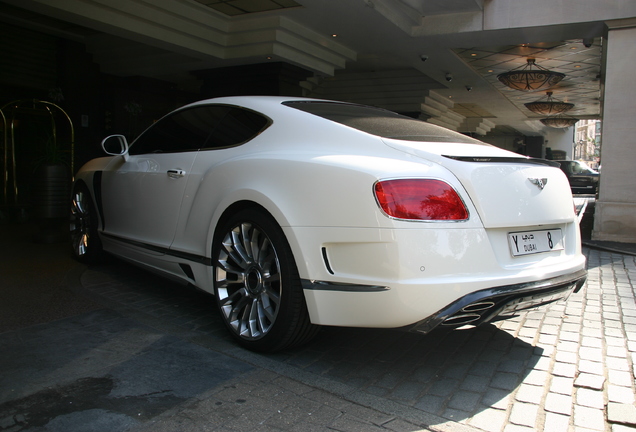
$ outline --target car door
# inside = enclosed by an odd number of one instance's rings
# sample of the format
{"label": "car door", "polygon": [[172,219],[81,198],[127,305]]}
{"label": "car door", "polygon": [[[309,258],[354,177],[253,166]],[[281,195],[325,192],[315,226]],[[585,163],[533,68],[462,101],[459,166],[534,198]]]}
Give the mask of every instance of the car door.
{"label": "car door", "polygon": [[122,240],[141,243],[146,246],[153,246],[160,252],[169,247],[173,239],[188,178],[198,151],[205,143],[221,113],[206,106],[196,106],[178,111],[163,118],[148,129],[131,145],[128,158],[117,159],[116,164],[102,173],[103,231]]}
{"label": "car door", "polygon": [[224,198],[223,194],[228,185],[241,180],[246,173],[227,168],[226,161],[240,158],[253,149],[246,151],[245,146],[272,124],[272,120],[261,113],[237,106],[225,106],[223,116],[219,118],[205,144],[199,151],[191,169],[182,204],[177,231],[171,247],[172,251],[183,252],[191,255],[205,256],[207,236],[203,234],[209,231],[212,215],[217,206]]}

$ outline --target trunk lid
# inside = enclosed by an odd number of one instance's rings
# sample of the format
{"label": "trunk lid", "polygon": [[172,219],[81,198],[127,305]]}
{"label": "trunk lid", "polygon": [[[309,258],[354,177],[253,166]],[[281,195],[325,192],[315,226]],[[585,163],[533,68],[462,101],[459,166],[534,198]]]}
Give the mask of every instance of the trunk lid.
{"label": "trunk lid", "polygon": [[462,143],[428,143],[383,139],[388,146],[434,162],[448,169],[461,183],[479,214],[485,228],[518,227],[568,223],[575,219],[572,197],[568,181],[556,163],[539,159],[533,159],[489,145]]}

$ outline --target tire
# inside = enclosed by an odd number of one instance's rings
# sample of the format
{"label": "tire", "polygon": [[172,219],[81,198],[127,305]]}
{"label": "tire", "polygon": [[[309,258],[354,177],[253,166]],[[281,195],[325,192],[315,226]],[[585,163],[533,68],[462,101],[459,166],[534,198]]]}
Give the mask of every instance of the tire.
{"label": "tire", "polygon": [[250,208],[239,211],[223,223],[217,231],[213,247],[214,275],[214,295],[222,318],[231,335],[243,346],[251,350],[261,352],[273,352],[293,347],[307,342],[317,334],[319,327],[311,324],[309,318],[297,268],[288,243],[280,227],[267,212],[259,208]]}
{"label": "tire", "polygon": [[74,189],[71,200],[70,219],[70,232],[71,252],[74,258],[79,261],[86,264],[94,264],[100,262],[103,257],[103,251],[101,242],[97,231],[98,219],[92,199],[87,187],[82,184],[77,184]]}

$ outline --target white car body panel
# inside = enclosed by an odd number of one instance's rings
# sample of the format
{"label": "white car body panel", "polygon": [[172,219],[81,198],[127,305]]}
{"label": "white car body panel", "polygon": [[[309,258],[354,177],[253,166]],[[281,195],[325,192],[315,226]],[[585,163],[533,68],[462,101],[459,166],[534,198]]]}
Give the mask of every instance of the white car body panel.
{"label": "white car body panel", "polygon": [[[171,245],[182,206],[182,202],[191,167],[196,157],[196,152],[128,156],[127,160],[116,158],[108,170],[103,171],[102,196],[104,212],[104,232],[110,234],[166,248]],[[170,170],[182,172],[181,176],[168,176]]]}
{"label": "white car body panel", "polygon": [[[301,280],[308,281],[304,293],[312,323],[324,325],[379,327],[401,327],[421,321],[469,293],[490,288],[533,282],[579,272],[585,269],[585,259],[581,253],[579,232],[568,181],[558,167],[510,162],[465,162],[446,157],[521,158],[516,154],[488,145],[414,142],[377,137],[280,104],[297,98],[257,98],[241,97],[199,102],[238,105],[266,114],[274,123],[251,141],[236,147],[188,153],[131,156],[127,163],[121,155],[89,162],[76,176],[92,188],[94,172],[103,171],[104,248],[122,257],[213,292],[213,267],[210,262],[216,225],[228,208],[239,202],[250,202],[265,208],[283,229],[294,256]],[[441,178],[456,190],[470,214],[467,221],[412,222],[387,218],[374,199],[373,186],[376,181],[397,178]],[[513,258],[508,243],[508,233],[551,228],[562,229],[565,249]],[[125,244],[110,235],[170,250],[165,255],[136,244]],[[177,180],[166,176],[167,169],[182,169],[188,174]],[[383,288],[376,290],[343,290],[347,284]],[[544,189],[531,182],[530,178],[545,180]],[[179,264],[189,265],[193,274],[184,274]],[[317,281],[337,288],[317,289]]]}

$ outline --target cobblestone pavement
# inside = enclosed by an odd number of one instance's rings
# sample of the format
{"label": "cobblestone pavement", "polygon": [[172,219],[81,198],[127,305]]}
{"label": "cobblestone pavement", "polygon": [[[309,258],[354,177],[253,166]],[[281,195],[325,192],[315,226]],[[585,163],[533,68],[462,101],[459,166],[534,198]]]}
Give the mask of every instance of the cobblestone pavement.
{"label": "cobblestone pavement", "polygon": [[86,269],[81,279],[82,286],[101,299],[108,299],[112,307],[136,318],[170,324],[196,334],[194,341],[240,361],[286,375],[311,388],[320,387],[321,381],[342,384],[345,397],[356,402],[372,400],[390,410],[407,409],[410,414],[418,413],[484,431],[600,431],[625,432],[636,427],[635,383],[636,345],[636,257],[586,248],[589,276],[585,287],[567,301],[551,305],[547,310],[526,312],[517,317],[474,329],[432,333],[426,336],[392,330],[325,328],[314,342],[300,349],[266,356],[253,354],[234,346],[228,338],[208,296],[187,288],[181,288],[121,263]]}

